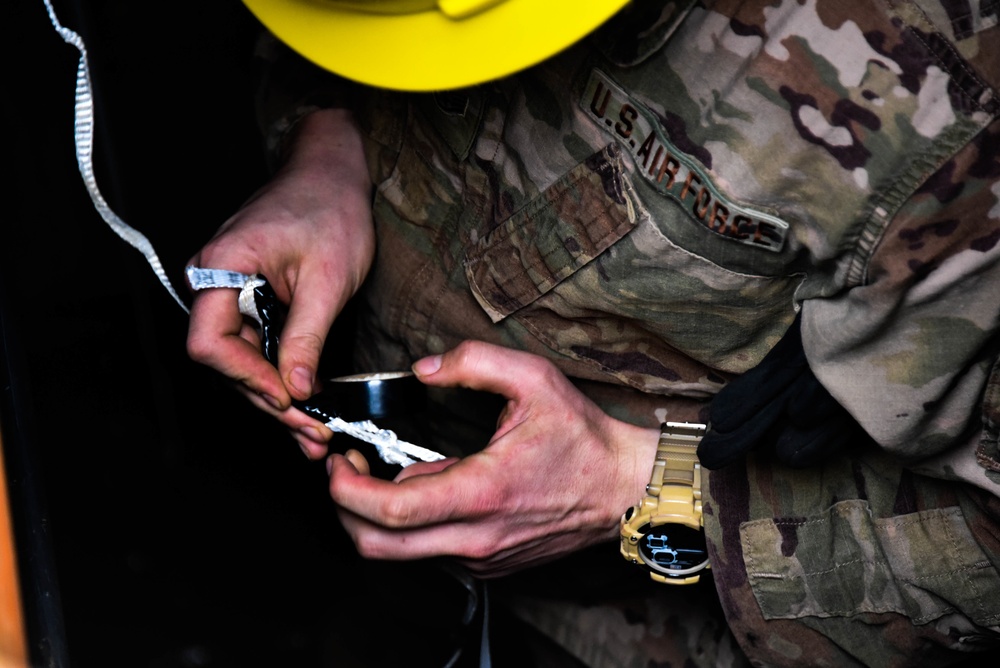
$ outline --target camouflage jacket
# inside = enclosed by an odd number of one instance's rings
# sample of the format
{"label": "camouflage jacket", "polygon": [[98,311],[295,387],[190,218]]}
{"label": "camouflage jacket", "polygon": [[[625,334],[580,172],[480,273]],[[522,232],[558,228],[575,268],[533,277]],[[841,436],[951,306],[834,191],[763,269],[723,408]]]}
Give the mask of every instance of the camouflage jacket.
{"label": "camouflage jacket", "polygon": [[[996,0],[724,0],[716,2],[638,0],[601,30],[549,62],[496,84],[431,96],[372,92],[352,96],[367,136],[380,250],[366,292],[364,365],[389,369],[473,337],[546,355],[616,416],[649,425],[668,419],[693,419],[725,382],[757,364],[802,309],[805,350],[815,374],[881,447],[810,471],[789,471],[751,456],[744,467],[712,473],[706,513],[716,581],[730,624],[752,660],[798,666],[812,653],[817,662],[912,663],[997,642],[1000,619],[1000,462],[996,437],[1000,418],[1000,150],[1000,33]],[[262,107],[275,144],[297,116],[326,101],[318,85],[301,95],[272,94]]]}

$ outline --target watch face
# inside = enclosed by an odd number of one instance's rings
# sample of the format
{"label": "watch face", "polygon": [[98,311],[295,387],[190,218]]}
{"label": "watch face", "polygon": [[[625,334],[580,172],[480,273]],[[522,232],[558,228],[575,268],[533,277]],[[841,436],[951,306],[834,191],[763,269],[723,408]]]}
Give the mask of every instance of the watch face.
{"label": "watch face", "polygon": [[639,542],[638,550],[641,558],[650,568],[669,577],[683,577],[702,570],[707,566],[708,558],[704,532],[677,524],[665,524],[651,528]]}

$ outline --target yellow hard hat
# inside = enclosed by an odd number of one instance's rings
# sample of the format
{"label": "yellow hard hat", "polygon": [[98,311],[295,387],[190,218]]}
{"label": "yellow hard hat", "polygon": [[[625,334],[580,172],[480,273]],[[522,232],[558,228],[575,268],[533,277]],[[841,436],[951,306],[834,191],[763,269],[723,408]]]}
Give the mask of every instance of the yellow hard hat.
{"label": "yellow hard hat", "polygon": [[419,91],[457,88],[499,78],[540,62],[582,38],[622,8],[628,0],[242,0],[258,19],[276,36],[307,59],[346,78],[384,88]]}

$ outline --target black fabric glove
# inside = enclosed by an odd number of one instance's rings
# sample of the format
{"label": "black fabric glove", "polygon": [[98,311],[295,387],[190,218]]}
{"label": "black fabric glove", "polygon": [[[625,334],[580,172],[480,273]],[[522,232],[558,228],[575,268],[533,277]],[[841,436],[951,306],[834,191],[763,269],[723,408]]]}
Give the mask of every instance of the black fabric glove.
{"label": "black fabric glove", "polygon": [[806,467],[817,464],[850,444],[866,437],[860,426],[818,381],[810,369],[803,350],[800,327],[801,316],[797,316],[785,335],[757,366],[728,384],[714,399],[711,405],[709,430],[698,449],[699,461],[708,469],[722,468],[760,447],[771,447],[779,462],[793,467]]}

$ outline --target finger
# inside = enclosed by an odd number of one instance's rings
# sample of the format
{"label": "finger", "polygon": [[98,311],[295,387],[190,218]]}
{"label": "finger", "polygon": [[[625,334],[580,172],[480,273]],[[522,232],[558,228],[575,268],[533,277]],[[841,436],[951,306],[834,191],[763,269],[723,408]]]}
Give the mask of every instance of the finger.
{"label": "finger", "polygon": [[344,456],[355,468],[361,475],[370,475],[370,467],[368,462],[362,453],[355,449],[349,449]]}
{"label": "finger", "polygon": [[338,506],[376,525],[392,529],[415,528],[446,522],[470,520],[488,515],[496,507],[497,499],[482,492],[487,487],[475,465],[469,465],[470,457],[440,472],[411,476],[397,483],[359,474],[357,469],[347,458],[335,454],[330,456],[330,480],[329,489],[331,497]]}
{"label": "finger", "polygon": [[737,429],[743,423],[750,420],[770,403],[782,400],[782,395],[805,375],[810,373],[802,346],[799,315],[784,335],[756,366],[732,381],[713,399],[710,409],[712,423],[717,429],[727,432]]}
{"label": "finger", "polygon": [[409,560],[436,557],[453,557],[478,577],[497,577],[522,569],[527,565],[539,564],[558,559],[566,550],[552,551],[551,536],[529,537],[518,529],[495,524],[451,523],[413,529],[385,529],[341,508],[338,512],[338,517],[360,554],[368,559],[391,560]]}
{"label": "finger", "polygon": [[801,428],[836,419],[846,415],[846,411],[820,382],[811,371],[805,370],[801,376],[796,382],[796,391],[789,399],[786,408],[787,417],[795,424]]}
{"label": "finger", "polygon": [[310,459],[318,460],[323,458],[326,454],[328,441],[332,438],[333,432],[326,425],[297,409],[293,407],[283,410],[278,410],[263,397],[241,386],[237,388],[255,407],[277,419],[291,431],[293,437],[299,444]]}
{"label": "finger", "polygon": [[410,560],[444,556],[457,557],[482,562],[489,559],[492,554],[503,547],[504,535],[482,526],[463,523],[448,523],[416,528],[386,528],[344,509],[338,509],[338,518],[359,552],[365,558],[383,560]]}
{"label": "finger", "polygon": [[274,405],[282,407],[290,404],[290,398],[275,369],[263,357],[258,348],[247,338],[245,321],[238,309],[236,291],[227,289],[203,291],[193,299],[187,341],[188,354],[194,360],[215,369],[224,375],[243,384],[256,393],[270,397]]}
{"label": "finger", "polygon": [[418,462],[404,468],[396,476],[393,481],[397,483],[417,475],[426,475],[440,472],[461,460],[455,457],[451,457],[446,459],[430,462]]}
{"label": "finger", "polygon": [[477,578],[488,579],[502,577],[522,570],[528,566],[536,566],[553,561],[564,555],[564,552],[551,552],[551,542],[546,536],[528,541],[503,549],[497,549],[495,553],[485,558],[474,558],[459,556],[457,562]]}
{"label": "finger", "polygon": [[309,459],[313,461],[319,461],[326,457],[328,450],[326,445],[312,440],[300,433],[296,432],[290,432],[293,438],[299,446],[304,455]]}
{"label": "finger", "polygon": [[312,461],[321,461],[327,456],[328,448],[325,444],[318,443],[307,438],[299,433],[292,433],[293,437],[296,441],[305,456]]}

